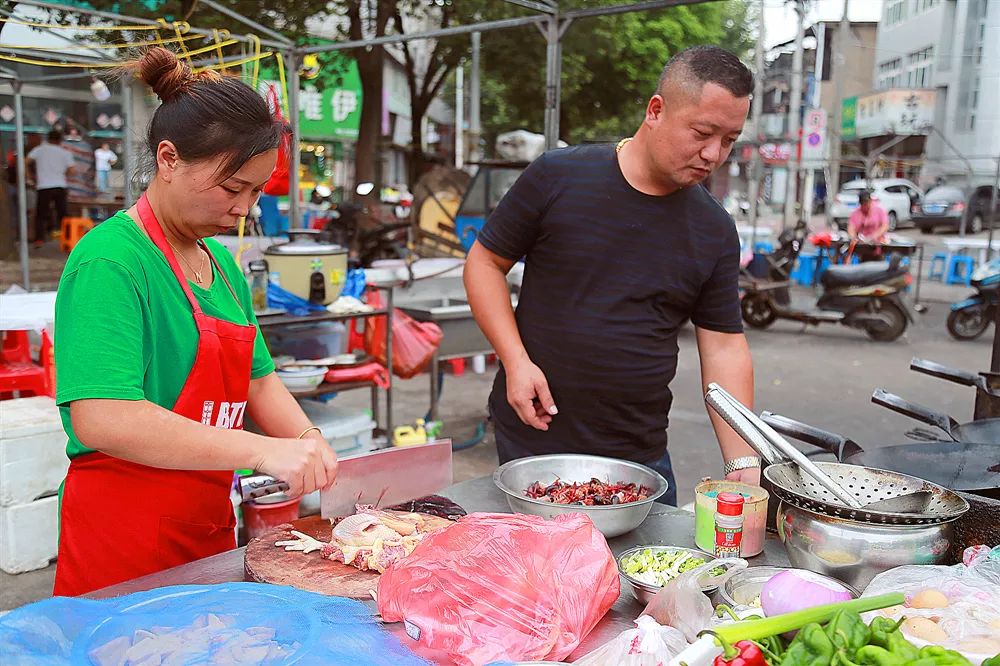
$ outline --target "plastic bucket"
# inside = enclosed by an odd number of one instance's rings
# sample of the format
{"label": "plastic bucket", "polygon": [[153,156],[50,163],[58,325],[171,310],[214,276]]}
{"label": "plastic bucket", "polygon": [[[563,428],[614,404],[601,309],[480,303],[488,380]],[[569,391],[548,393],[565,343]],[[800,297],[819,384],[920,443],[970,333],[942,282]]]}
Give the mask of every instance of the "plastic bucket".
{"label": "plastic bucket", "polygon": [[[264,497],[263,502],[259,500],[248,501],[241,504],[244,522],[247,532],[247,537],[251,539],[259,536],[282,524],[298,519],[301,497],[281,500],[282,494]],[[273,497],[278,501],[267,502],[267,500]]]}

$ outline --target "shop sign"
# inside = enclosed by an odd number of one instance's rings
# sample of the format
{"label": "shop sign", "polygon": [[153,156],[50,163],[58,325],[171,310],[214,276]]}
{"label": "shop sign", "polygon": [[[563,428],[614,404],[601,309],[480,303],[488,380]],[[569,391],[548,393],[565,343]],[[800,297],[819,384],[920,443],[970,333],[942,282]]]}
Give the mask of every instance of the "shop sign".
{"label": "shop sign", "polygon": [[841,136],[842,140],[852,140],[857,137],[856,124],[856,118],[858,98],[857,95],[843,99],[841,105]]}
{"label": "shop sign", "polygon": [[861,97],[857,99],[856,134],[859,139],[884,135],[928,135],[933,122],[936,103],[936,91],[920,89],[891,89]]}
{"label": "shop sign", "polygon": [[792,144],[788,143],[765,143],[760,146],[759,150],[762,158],[766,164],[783,164],[787,162],[791,156]]}
{"label": "shop sign", "polygon": [[[356,140],[360,124],[362,97],[361,83],[356,61],[337,53],[319,53],[320,67],[315,77],[302,86],[299,93],[299,125],[301,136],[306,139],[319,140]],[[276,68],[270,65],[261,68],[261,79],[258,85],[259,92],[265,97],[269,97],[269,90],[273,90],[277,98],[284,104],[283,93]]]}

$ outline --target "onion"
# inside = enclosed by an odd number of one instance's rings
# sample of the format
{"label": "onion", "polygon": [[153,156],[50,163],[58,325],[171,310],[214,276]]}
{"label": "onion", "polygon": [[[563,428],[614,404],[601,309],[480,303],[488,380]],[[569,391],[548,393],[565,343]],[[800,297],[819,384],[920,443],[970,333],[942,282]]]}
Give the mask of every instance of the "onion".
{"label": "onion", "polygon": [[798,570],[787,570],[774,575],[763,585],[761,593],[761,606],[766,616],[770,617],[826,604],[848,601],[852,598],[851,592],[835,581],[808,571]]}

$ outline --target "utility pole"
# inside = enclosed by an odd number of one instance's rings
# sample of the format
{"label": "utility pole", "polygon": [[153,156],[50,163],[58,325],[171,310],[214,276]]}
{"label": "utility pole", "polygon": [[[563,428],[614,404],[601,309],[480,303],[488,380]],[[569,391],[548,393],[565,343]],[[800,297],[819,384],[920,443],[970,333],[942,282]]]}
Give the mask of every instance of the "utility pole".
{"label": "utility pole", "polygon": [[843,13],[838,27],[834,44],[834,53],[832,62],[835,92],[834,118],[831,129],[828,133],[830,140],[830,155],[831,159],[827,187],[827,216],[832,223],[832,207],[830,203],[839,191],[842,149],[842,107],[844,95],[844,86],[846,75],[846,56],[850,27],[848,16],[849,0],[844,0]]}
{"label": "utility pole", "polygon": [[797,18],[797,28],[796,41],[791,76],[791,88],[788,114],[789,124],[789,134],[793,143],[788,162],[788,174],[784,207],[783,228],[795,225],[795,210],[797,198],[797,184],[800,165],[799,154],[801,141],[800,132],[800,117],[802,98],[802,90],[805,26],[805,13],[804,0],[793,0]]}
{"label": "utility pole", "polygon": [[465,127],[464,98],[465,92],[464,87],[464,61],[455,70],[456,85],[455,98],[455,169],[463,169],[465,160]]}
{"label": "utility pole", "polygon": [[474,162],[481,160],[481,152],[480,148],[481,134],[480,105],[481,101],[480,72],[481,33],[473,32],[471,38],[472,42],[470,70],[469,95],[469,130],[467,138],[469,161]]}
{"label": "utility pole", "polygon": [[761,174],[761,161],[759,141],[761,134],[761,121],[765,68],[764,47],[765,49],[764,0],[759,0],[758,31],[755,52],[755,74],[751,116],[752,145],[753,149],[750,165],[748,195],[750,208],[748,221],[752,229],[750,247],[753,252],[756,245],[759,190]]}

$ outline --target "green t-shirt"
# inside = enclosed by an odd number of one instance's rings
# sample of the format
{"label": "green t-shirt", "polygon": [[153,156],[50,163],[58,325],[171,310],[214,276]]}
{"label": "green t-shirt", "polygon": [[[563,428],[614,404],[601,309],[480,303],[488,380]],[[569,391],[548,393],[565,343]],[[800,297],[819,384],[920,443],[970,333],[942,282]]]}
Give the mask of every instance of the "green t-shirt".
{"label": "green t-shirt", "polygon": [[[78,441],[72,429],[69,402],[84,399],[146,400],[170,410],[174,406],[193,364],[199,339],[190,304],[164,256],[123,210],[85,235],[71,253],[59,284],[55,312],[56,399],[68,438],[67,455],[71,458],[94,451]],[[241,324],[256,324],[249,287],[238,265],[225,247],[213,239],[204,240],[238,296],[238,303],[215,267],[211,286],[207,290],[192,282],[190,287],[206,315]],[[263,377],[274,370],[273,362],[258,328],[253,355],[251,378]]]}

